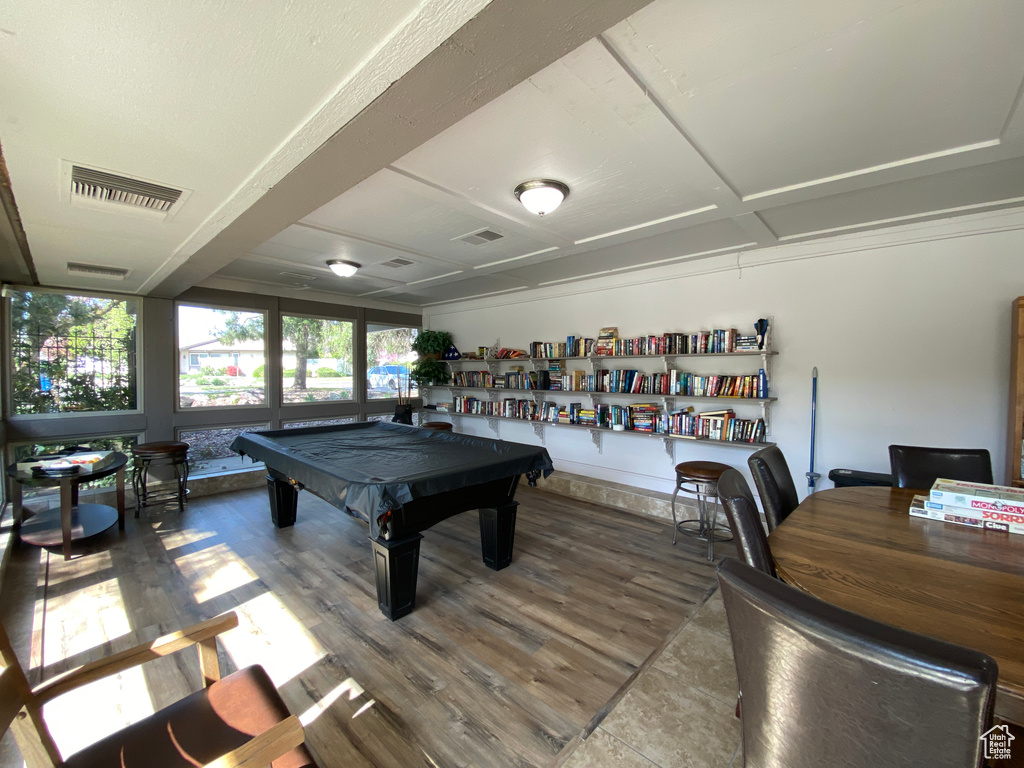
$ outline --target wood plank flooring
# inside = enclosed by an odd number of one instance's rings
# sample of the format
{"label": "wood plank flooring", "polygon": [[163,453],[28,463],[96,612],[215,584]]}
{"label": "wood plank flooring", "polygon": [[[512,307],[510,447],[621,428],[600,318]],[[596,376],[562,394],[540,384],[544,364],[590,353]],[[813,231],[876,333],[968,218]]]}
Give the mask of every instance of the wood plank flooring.
{"label": "wood plank flooring", "polygon": [[[272,527],[265,491],[257,490],[191,500],[185,512],[149,510],[121,536],[114,529],[77,548],[71,562],[24,544],[15,548],[0,599],[0,612],[24,664],[30,659],[36,681],[91,658],[232,609],[238,612],[241,626],[222,637],[221,663],[226,670],[262,663],[307,729],[307,740],[324,767],[363,768],[553,766],[562,760],[581,734],[593,728],[635,675],[714,588],[714,570],[705,563],[701,544],[685,539],[673,548],[669,524],[526,488],[521,489],[513,565],[497,573],[482,565],[476,513],[459,514],[424,533],[416,611],[395,623],[385,619],[377,609],[366,526],[307,493],[300,494],[297,525],[287,530]],[[68,752],[199,687],[196,655],[186,652],[101,684],[47,715],[59,745]],[[21,765],[8,736],[0,753],[1,765]],[[110,703],[115,696],[129,699],[127,705]]]}

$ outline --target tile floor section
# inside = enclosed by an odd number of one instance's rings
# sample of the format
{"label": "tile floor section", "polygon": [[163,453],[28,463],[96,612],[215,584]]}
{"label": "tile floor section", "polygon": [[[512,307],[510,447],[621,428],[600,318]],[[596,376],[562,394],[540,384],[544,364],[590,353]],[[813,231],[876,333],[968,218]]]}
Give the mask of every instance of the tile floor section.
{"label": "tile floor section", "polygon": [[649,668],[638,677],[629,690],[595,730],[563,764],[563,768],[737,768],[743,764],[739,754],[740,740],[740,722],[735,716],[737,685],[727,622],[720,592],[716,592],[683,627]]}

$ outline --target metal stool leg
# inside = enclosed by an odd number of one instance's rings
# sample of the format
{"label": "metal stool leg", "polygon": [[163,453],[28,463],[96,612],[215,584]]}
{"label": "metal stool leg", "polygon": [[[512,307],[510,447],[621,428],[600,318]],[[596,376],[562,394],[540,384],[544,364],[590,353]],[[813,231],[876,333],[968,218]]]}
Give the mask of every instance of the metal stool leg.
{"label": "metal stool leg", "polygon": [[678,478],[677,479],[671,502],[671,508],[673,524],[673,532],[672,545],[676,545],[678,529],[678,526],[676,514],[676,499],[680,489],[680,484]]}

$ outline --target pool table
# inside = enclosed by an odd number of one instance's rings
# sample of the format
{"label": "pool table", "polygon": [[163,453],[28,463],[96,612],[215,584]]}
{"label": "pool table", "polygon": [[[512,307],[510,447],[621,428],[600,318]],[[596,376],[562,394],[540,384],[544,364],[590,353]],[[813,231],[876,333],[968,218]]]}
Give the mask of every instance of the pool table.
{"label": "pool table", "polygon": [[392,621],[410,613],[414,609],[421,532],[452,515],[473,509],[479,509],[483,561],[489,567],[498,571],[511,563],[517,505],[513,498],[521,475],[526,473],[532,484],[539,474],[549,475],[553,468],[547,450],[540,447],[384,422],[362,422],[353,424],[241,433],[232,443],[231,449],[266,465],[272,519],[278,527],[288,527],[296,522],[297,491],[305,489],[369,525],[379,608]]}

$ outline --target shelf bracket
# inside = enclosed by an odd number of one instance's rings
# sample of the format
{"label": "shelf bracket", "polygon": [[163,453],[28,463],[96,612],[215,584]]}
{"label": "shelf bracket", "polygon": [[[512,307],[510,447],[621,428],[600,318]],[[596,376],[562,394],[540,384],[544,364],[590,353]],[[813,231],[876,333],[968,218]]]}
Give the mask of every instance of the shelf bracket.
{"label": "shelf bracket", "polygon": [[597,448],[599,454],[603,454],[603,430],[599,428],[589,429],[592,442]]}
{"label": "shelf bracket", "polygon": [[771,405],[771,400],[765,400],[760,402],[762,418],[765,424],[765,436],[771,434],[771,421],[770,417]]}
{"label": "shelf bracket", "polygon": [[532,423],[533,431],[535,435],[540,441],[541,445],[546,445],[546,435],[545,428],[543,422],[536,422],[536,421]]}
{"label": "shelf bracket", "polygon": [[670,437],[664,436],[662,440],[664,448],[670,459],[675,463],[675,457],[674,446],[678,441]]}
{"label": "shelf bracket", "polygon": [[500,419],[497,417],[487,417],[487,423],[489,428],[495,433],[496,437],[500,437]]}

